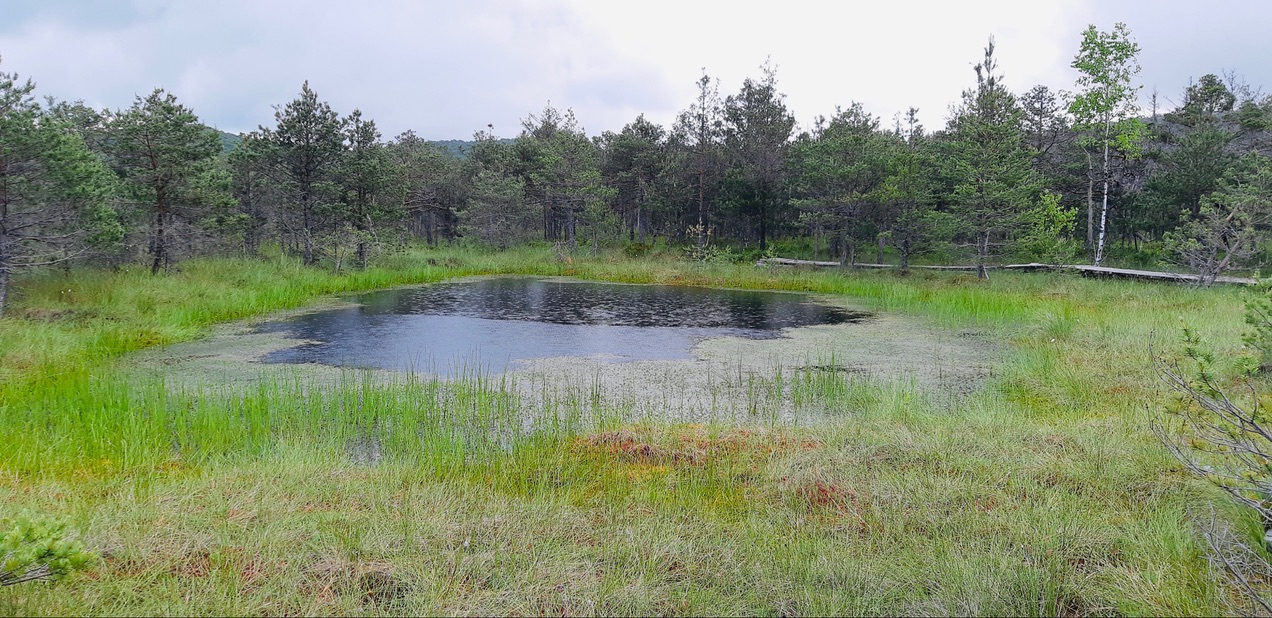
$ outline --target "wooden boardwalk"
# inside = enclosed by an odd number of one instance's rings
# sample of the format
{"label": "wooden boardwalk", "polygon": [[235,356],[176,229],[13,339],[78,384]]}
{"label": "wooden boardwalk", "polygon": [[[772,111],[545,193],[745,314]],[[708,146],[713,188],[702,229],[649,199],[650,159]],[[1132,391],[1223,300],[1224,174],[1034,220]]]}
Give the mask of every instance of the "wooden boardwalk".
{"label": "wooden boardwalk", "polygon": [[[1038,263],[994,265],[985,267],[990,270],[1017,270],[1021,271],[1062,270],[1076,271],[1086,276],[1174,282],[1195,284],[1199,282],[1199,276],[1194,274],[1102,267],[1087,265],[1053,265]],[[757,261],[757,266],[779,265],[784,266],[836,267],[844,266],[839,262],[800,260],[781,258],[766,258]],[[975,272],[976,266],[940,266],[914,265],[910,269]],[[1250,285],[1257,283],[1253,278],[1221,276],[1215,279],[1215,284]],[[895,269],[899,266],[887,264],[857,263],[846,267],[853,268],[882,269]]]}

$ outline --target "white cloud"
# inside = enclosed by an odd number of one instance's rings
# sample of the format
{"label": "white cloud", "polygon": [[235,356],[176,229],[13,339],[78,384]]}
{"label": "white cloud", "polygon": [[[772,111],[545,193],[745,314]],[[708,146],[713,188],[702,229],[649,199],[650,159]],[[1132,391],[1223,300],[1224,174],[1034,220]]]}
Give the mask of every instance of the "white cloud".
{"label": "white cloud", "polygon": [[[1083,27],[1092,20],[1106,29],[1116,17],[1127,21],[1143,45],[1144,80],[1170,94],[1183,89],[1188,77],[1227,68],[1266,70],[1240,64],[1269,56],[1259,17],[1230,24],[1220,11],[1183,11],[1183,1],[1108,6],[1093,0],[1040,3],[1010,1],[875,3],[789,1],[755,4],[654,0],[637,3],[586,2],[582,0],[427,2],[397,0],[357,3],[294,0],[195,2],[137,0],[103,19],[99,5],[17,1],[0,5],[0,68],[34,77],[43,93],[116,108],[160,85],[168,88],[210,123],[235,132],[272,124],[272,106],[292,99],[305,79],[341,113],[360,107],[389,137],[408,128],[434,139],[463,138],[492,122],[501,136],[516,135],[520,119],[546,103],[573,108],[590,133],[618,129],[641,112],[666,125],[690,102],[702,67],[721,79],[722,92],[731,93],[771,55],[791,107],[802,123],[856,100],[886,120],[913,104],[929,128],[942,126],[947,108],[974,79],[972,70],[989,35],[996,35],[999,63],[1010,87],[1021,91],[1037,83],[1069,89],[1074,77],[1069,65]],[[1263,4],[1244,8],[1269,17]]]}
{"label": "white cloud", "polygon": [[911,106],[917,106],[928,126],[942,125],[946,109],[974,80],[972,69],[990,35],[996,36],[999,62],[1011,86],[1022,89],[1051,78],[1067,66],[1066,38],[1076,45],[1077,33],[1087,16],[1082,4],[1022,3],[1016,1],[871,3],[791,1],[777,3],[735,4],[729,9],[713,3],[655,0],[634,7],[624,4],[579,2],[579,7],[596,29],[609,27],[618,47],[651,61],[673,76],[678,101],[690,101],[701,66],[721,79],[722,91],[734,91],[745,78],[758,76],[758,68],[769,56],[778,67],[778,79],[801,123],[856,100],[886,120]]}

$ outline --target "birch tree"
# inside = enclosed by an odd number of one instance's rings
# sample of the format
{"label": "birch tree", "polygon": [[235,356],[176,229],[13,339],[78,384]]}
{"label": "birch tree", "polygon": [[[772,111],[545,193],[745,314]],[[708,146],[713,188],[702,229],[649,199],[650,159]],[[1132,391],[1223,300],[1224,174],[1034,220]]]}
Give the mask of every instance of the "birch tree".
{"label": "birch tree", "polygon": [[1097,152],[1100,159],[1099,175],[1095,175],[1094,159],[1088,167],[1088,189],[1098,182],[1102,188],[1102,200],[1097,227],[1094,211],[1093,191],[1088,190],[1088,241],[1094,232],[1094,264],[1100,265],[1104,257],[1107,234],[1111,172],[1111,150],[1120,150],[1132,158],[1139,155],[1139,145],[1144,133],[1143,123],[1137,118],[1138,108],[1136,97],[1140,87],[1131,83],[1140,70],[1136,57],[1141,47],[1131,39],[1130,30],[1120,21],[1111,32],[1100,32],[1093,24],[1084,31],[1079,51],[1071,66],[1079,71],[1078,90],[1069,109],[1075,120],[1076,128],[1083,133],[1082,144],[1094,157]]}

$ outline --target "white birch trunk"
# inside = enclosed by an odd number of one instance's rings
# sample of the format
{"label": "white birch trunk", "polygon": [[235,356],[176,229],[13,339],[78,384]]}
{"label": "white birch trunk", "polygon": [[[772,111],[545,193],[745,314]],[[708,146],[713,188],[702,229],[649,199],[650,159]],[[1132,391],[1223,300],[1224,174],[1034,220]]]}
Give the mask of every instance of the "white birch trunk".
{"label": "white birch trunk", "polygon": [[1109,149],[1110,121],[1106,119],[1104,140],[1102,182],[1103,194],[1095,262],[1095,266],[1100,266],[1103,260],[1104,248],[1106,240],[1106,229],[1109,194]]}

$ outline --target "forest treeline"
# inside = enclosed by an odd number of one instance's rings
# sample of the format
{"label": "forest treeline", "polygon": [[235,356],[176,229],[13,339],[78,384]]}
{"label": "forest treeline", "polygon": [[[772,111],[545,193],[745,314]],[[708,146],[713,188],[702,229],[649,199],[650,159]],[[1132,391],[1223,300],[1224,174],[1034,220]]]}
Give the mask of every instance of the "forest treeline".
{"label": "forest treeline", "polygon": [[246,135],[227,152],[220,136],[172,94],[159,89],[121,110],[95,110],[81,103],[38,98],[33,82],[0,72],[0,312],[5,304],[12,272],[74,261],[119,265],[143,260],[157,274],[184,256],[214,253],[257,254],[267,245],[337,269],[363,266],[378,254],[411,238],[433,244],[463,239],[499,248],[534,241],[558,243],[562,251],[621,243],[638,256],[659,237],[700,258],[771,252],[775,238],[812,254],[848,262],[896,260],[906,268],[913,256],[973,261],[982,268],[997,254],[1046,261],[1174,262],[1209,279],[1260,258],[1272,208],[1272,99],[1231,73],[1203,76],[1187,86],[1167,112],[1152,92],[1150,109],[1139,108],[1138,47],[1123,23],[1108,31],[1084,30],[1072,65],[1080,75],[1071,92],[1040,85],[1016,94],[1004,87],[992,39],[944,126],[931,130],[919,123],[917,108],[884,120],[853,103],[800,128],[769,65],[728,95],[704,71],[695,96],[669,127],[639,116],[619,131],[589,137],[571,110],[549,106],[526,117],[515,140],[480,131],[468,151],[457,156],[453,143],[434,143],[409,131],[387,140],[359,110],[339,114],[305,83],[296,99],[276,108],[273,121]]}

